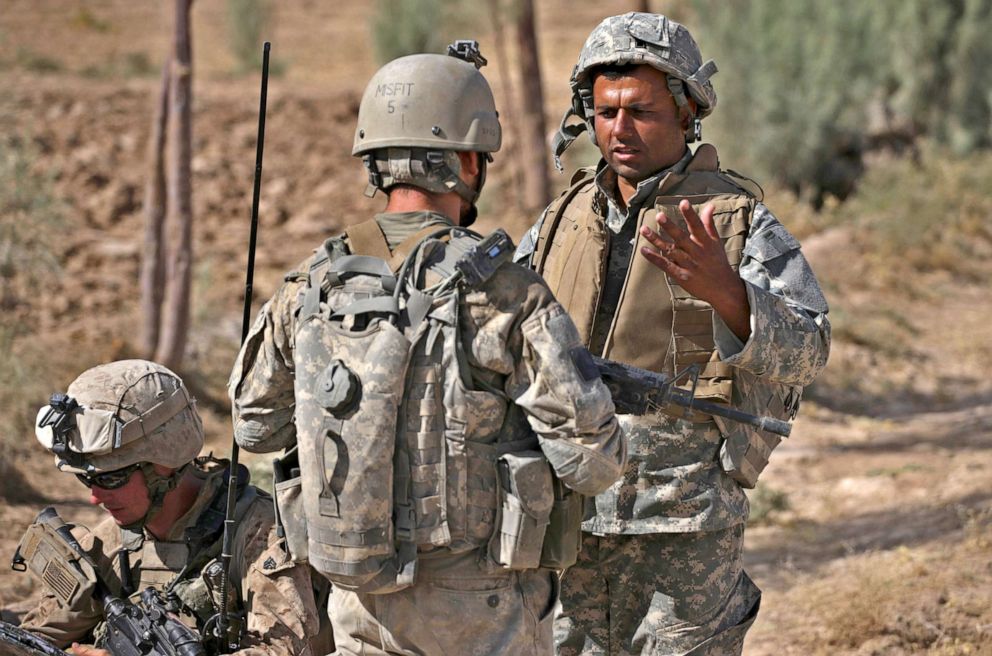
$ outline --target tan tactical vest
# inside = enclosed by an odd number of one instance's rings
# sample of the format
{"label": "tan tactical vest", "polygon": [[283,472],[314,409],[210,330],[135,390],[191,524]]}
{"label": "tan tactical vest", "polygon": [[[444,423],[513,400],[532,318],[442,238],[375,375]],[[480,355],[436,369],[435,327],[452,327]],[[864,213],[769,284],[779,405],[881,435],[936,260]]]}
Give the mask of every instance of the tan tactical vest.
{"label": "tan tactical vest", "polygon": [[[713,307],[692,296],[638,253],[647,242],[638,229],[632,257],[602,356],[672,376],[693,364],[701,367],[696,394],[699,398],[728,403],[747,412],[791,420],[798,410],[802,389],[767,381],[721,362],[712,336]],[[573,318],[585,343],[589,343],[606,271],[611,234],[605,224],[606,204],[596,186],[592,168],[578,171],[569,188],[548,208],[537,243],[533,263]],[[656,229],[655,217],[660,210],[684,227],[684,220],[676,207],[682,199],[688,199],[698,213],[707,202],[715,205],[714,220],[732,268],[738,269],[755,207],[763,194],[753,181],[719,169],[715,148],[705,144],[699,147],[684,173],[664,176],[654,203],[640,211],[638,225]],[[782,438],[738,423],[714,418],[724,438],[719,455],[721,468],[742,486],[753,489],[773,450]],[[712,418],[698,413],[691,420],[704,423]]]}
{"label": "tan tactical vest", "polygon": [[[684,220],[676,207],[682,199],[689,199],[698,213],[707,202],[715,205],[714,220],[732,267],[737,270],[759,191],[753,183],[717,170],[715,150],[702,146],[683,174],[670,174],[661,181],[655,203],[640,210],[637,237],[616,312],[601,356],[661,373],[674,374],[696,363],[700,368],[697,397],[730,402],[733,382],[733,368],[720,362],[712,336],[713,310],[709,304],[690,295],[658,268],[637,253],[648,242],[638,231],[645,224],[656,230],[655,216],[661,211],[684,227]],[[573,318],[585,342],[589,343],[604,281],[611,234],[603,221],[605,212],[591,169],[583,169],[574,177],[572,186],[548,208],[535,250],[534,265]]]}
{"label": "tan tactical vest", "polygon": [[[189,627],[202,630],[205,622],[218,612],[221,604],[220,571],[220,558],[222,547],[224,510],[226,506],[227,486],[223,485],[217,491],[211,505],[204,509],[196,523],[187,529],[186,536],[203,535],[207,540],[194,552],[190,551],[190,543],[184,538],[176,540],[144,540],[139,550],[129,556],[132,570],[136,575],[135,591],[130,597],[133,602],[138,603],[142,591],[150,587],[163,591],[171,584],[184,609],[177,617]],[[246,481],[238,497],[234,514],[235,526],[239,526],[253,504],[260,498],[269,498]],[[229,610],[236,610],[242,607],[244,599],[232,584],[236,577],[228,581]],[[227,469],[220,469],[210,473],[207,479],[226,476]],[[94,632],[99,635],[104,629],[102,622]],[[179,572],[187,572],[180,581],[175,581]]]}

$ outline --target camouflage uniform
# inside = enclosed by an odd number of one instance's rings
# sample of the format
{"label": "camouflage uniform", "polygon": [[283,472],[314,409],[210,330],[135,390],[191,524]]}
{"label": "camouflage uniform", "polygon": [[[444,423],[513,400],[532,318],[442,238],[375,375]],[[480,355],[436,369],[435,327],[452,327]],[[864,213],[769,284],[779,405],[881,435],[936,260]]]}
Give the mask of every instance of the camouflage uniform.
{"label": "camouflage uniform", "polygon": [[[320,624],[308,569],[290,562],[281,541],[274,536],[271,499],[262,492],[256,496],[244,513],[235,534],[231,576],[241,599],[247,599],[247,636],[243,648],[235,653],[248,655],[305,654],[323,653],[311,649],[310,639],[314,637]],[[211,470],[192,468],[193,474],[203,482],[200,493],[190,510],[174,524],[169,534],[160,540],[146,530],[140,558],[132,560],[132,574],[136,590],[133,599],[149,586],[162,590],[180,570],[166,566],[162,561],[175,559],[176,550],[185,550],[184,531],[195,524],[226,480],[226,469],[216,467]],[[46,593],[35,608],[25,616],[21,627],[44,637],[63,649],[73,642],[85,642],[102,631],[103,611],[95,601],[89,609],[75,612],[63,609],[54,594]],[[121,529],[109,516],[91,533],[85,532],[80,536],[82,545],[96,564],[113,592],[119,594],[121,585],[118,561],[114,558],[121,546]],[[182,615],[183,622],[195,627],[193,617]]]}
{"label": "camouflage uniform", "polygon": [[[203,444],[202,423],[193,400],[180,378],[160,364],[142,360],[124,360],[95,366],[75,378],[64,395],[56,393],[38,415],[36,438],[54,453],[57,468],[84,478],[94,498],[135,482],[126,468],[140,468],[149,505],[143,517],[124,527],[108,516],[93,532],[81,526],[73,529],[77,539],[112,594],[121,595],[127,586],[135,603],[149,586],[163,592],[169,585],[183,609],[178,618],[189,627],[199,629],[218,611],[219,591],[211,592],[219,577],[205,574],[220,557],[227,497],[229,462],[196,457]],[[281,539],[276,539],[271,497],[248,484],[247,470],[242,469],[238,484],[228,597],[230,610],[247,612],[243,654],[304,654],[325,653],[316,600],[308,568],[290,562]],[[78,599],[65,595],[66,587],[50,588],[46,585],[43,598],[25,617],[22,626],[61,647],[100,638],[105,628],[103,602],[82,594]],[[195,495],[160,540],[147,529],[148,522],[165,507],[172,494],[181,485]],[[43,554],[39,562],[27,555],[34,574],[53,565]],[[113,502],[125,504],[138,497],[124,496]],[[36,526],[31,526],[25,539],[30,543]],[[160,473],[154,465],[167,468],[172,473]]]}
{"label": "camouflage uniform", "polygon": [[[555,643],[560,656],[580,654],[740,654],[745,634],[757,612],[761,593],[742,570],[741,553],[749,502],[740,486],[721,469],[719,454],[725,438],[714,421],[692,423],[660,414],[618,417],[628,440],[629,463],[622,479],[596,498],[583,526],[586,533],[579,562],[562,577],[562,610],[555,622]],[[769,398],[768,381],[791,386],[808,385],[825,364],[829,346],[828,307],[798,244],[764,205],[757,201],[751,214],[738,271],[748,293],[752,334],[745,345],[713,314],[712,333],[719,359],[737,369],[735,398]],[[693,159],[690,151],[673,166],[640,183],[622,211],[615,173],[601,161],[589,210],[596,212],[611,234],[601,297],[590,331],[591,352],[599,354],[603,349],[632,260],[638,220],[652,207],[668,175],[681,175]],[[519,262],[531,261],[547,211],[520,243],[516,257]]]}
{"label": "camouflage uniform", "polygon": [[[561,349],[579,343],[574,327],[540,278],[519,266],[503,266],[489,282],[459,297],[459,338],[471,376],[482,387],[469,393],[482,405],[469,411],[472,423],[501,421],[481,413],[499,397],[480,389],[496,391],[513,401],[506,413],[523,413],[555,473],[568,487],[589,495],[604,490],[621,471],[625,450],[607,390],[597,380],[587,381]],[[549,569],[506,570],[492,564],[478,547],[420,547],[415,585],[389,594],[362,594],[334,588],[329,607],[339,654],[542,654],[551,651],[551,612],[557,598],[557,576]],[[299,390],[294,393],[298,309],[307,274],[292,274],[263,309],[237,361],[230,381],[237,441],[251,451],[269,451],[292,446],[297,438],[294,417]],[[376,215],[376,220],[391,250],[408,236],[432,224],[452,225],[446,217],[428,212]],[[347,242],[336,238],[326,248],[333,258],[349,253]],[[301,273],[310,270],[309,260],[300,267]],[[450,429],[459,419],[445,419]]]}

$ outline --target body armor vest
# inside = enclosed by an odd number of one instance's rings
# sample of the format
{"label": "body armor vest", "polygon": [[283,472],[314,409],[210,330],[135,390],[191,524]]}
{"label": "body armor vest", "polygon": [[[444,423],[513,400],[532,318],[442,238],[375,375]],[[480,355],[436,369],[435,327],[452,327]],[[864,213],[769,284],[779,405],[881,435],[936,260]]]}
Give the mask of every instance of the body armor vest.
{"label": "body armor vest", "polygon": [[[622,289],[601,356],[673,376],[692,364],[699,367],[696,397],[729,403],[749,412],[791,420],[797,411],[802,389],[764,381],[721,362],[713,338],[713,309],[709,304],[689,294],[639,253],[641,246],[650,245],[638,229],[645,224],[656,230],[655,216],[662,211],[671,220],[686,228],[677,204],[687,198],[698,214],[706,204],[714,205],[714,222],[732,269],[738,270],[754,210],[763,193],[754,182],[719,169],[715,149],[705,144],[698,149],[683,173],[670,173],[661,180],[655,201],[641,210],[637,218],[636,240]],[[573,178],[570,187],[548,207],[536,244],[533,265],[571,315],[584,341],[589,344],[600,301],[612,235],[605,224],[605,200],[596,186],[594,169],[581,169]],[[720,451],[721,467],[743,487],[753,487],[781,437],[718,418],[714,419],[725,439]],[[696,413],[692,421],[711,421],[712,417]],[[734,389],[744,379],[746,391]]]}
{"label": "body armor vest", "polygon": [[339,587],[365,592],[388,593],[413,584],[418,553],[442,548],[457,552],[480,548],[488,543],[495,527],[497,500],[496,460],[505,453],[536,447],[537,441],[522,418],[509,411],[509,401],[500,393],[475,389],[459,338],[459,285],[449,285],[454,263],[480,240],[464,230],[431,226],[390,251],[374,220],[347,230],[349,255],[343,256],[340,240],[329,240],[313,261],[301,299],[296,332],[295,365],[296,421],[302,480],[302,493],[310,564]]}
{"label": "body armor vest", "polygon": [[[695,363],[700,369],[697,396],[714,400],[730,401],[733,371],[719,361],[712,335],[713,310],[710,305],[688,294],[662,271],[638,254],[641,246],[650,245],[638,230],[643,224],[655,229],[654,219],[660,211],[684,228],[684,220],[677,208],[683,197],[689,200],[698,213],[707,202],[715,206],[714,221],[732,267],[737,270],[756,200],[744,187],[750,182],[717,171],[714,160],[696,155],[683,174],[669,174],[661,181],[655,203],[641,210],[637,218],[636,240],[619,301],[601,356],[657,372],[674,374]],[[584,341],[589,342],[599,303],[612,235],[605,224],[592,170],[584,169],[573,180],[573,186],[549,207],[537,244],[533,264],[574,319]]]}
{"label": "body armor vest", "polygon": [[[130,555],[131,567],[138,572],[134,593],[129,596],[132,602],[138,603],[141,592],[150,587],[164,592],[171,584],[173,592],[181,605],[181,612],[176,616],[187,626],[202,631],[206,621],[220,610],[220,575],[218,565],[222,549],[224,523],[226,512],[228,469],[212,472],[212,476],[220,476],[224,482],[215,492],[211,501],[192,526],[187,527],[181,540],[144,540],[139,550]],[[239,465],[237,500],[234,516],[235,525],[239,525],[253,503],[265,494],[249,484],[249,476],[246,467]],[[235,587],[228,581],[229,610],[237,611],[243,602]],[[105,625],[101,623],[95,630],[96,636],[103,633]]]}

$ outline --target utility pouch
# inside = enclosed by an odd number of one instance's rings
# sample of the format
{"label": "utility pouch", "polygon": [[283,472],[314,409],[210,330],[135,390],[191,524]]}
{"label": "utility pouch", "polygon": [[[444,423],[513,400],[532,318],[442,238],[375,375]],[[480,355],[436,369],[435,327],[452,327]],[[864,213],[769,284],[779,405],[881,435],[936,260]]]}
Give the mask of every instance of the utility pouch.
{"label": "utility pouch", "polygon": [[15,553],[12,566],[16,570],[23,571],[28,570],[54,594],[63,608],[72,611],[81,611],[89,608],[97,579],[96,574],[89,562],[80,556],[52,526],[45,522],[37,520],[26,531]]}
{"label": "utility pouch", "polygon": [[540,451],[524,451],[517,453],[504,454],[496,461],[498,493],[498,513],[495,530],[489,544],[489,556],[495,563],[509,569],[528,569],[538,567],[541,563],[542,549],[554,501],[553,478],[549,463]]}
{"label": "utility pouch", "polygon": [[296,563],[308,563],[307,529],[302,491],[302,478],[297,447],[294,446],[281,457],[273,460],[273,482],[274,492],[273,499],[280,537],[285,537],[290,557]]}
{"label": "utility pouch", "polygon": [[561,570],[568,568],[576,562],[581,547],[581,525],[583,520],[584,498],[581,494],[569,489],[556,477],[552,477],[554,499],[542,548],[540,567]]}

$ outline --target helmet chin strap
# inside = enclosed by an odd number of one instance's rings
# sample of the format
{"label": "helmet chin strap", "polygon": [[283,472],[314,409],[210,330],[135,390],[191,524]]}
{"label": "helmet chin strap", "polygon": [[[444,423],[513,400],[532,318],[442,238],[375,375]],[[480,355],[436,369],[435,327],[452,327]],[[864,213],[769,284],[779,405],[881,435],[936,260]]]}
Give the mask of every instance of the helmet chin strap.
{"label": "helmet chin strap", "polygon": [[121,527],[122,533],[137,534],[143,536],[144,528],[162,509],[166,495],[176,488],[189,467],[189,462],[168,475],[162,475],[157,472],[152,463],[143,462],[139,465],[144,476],[150,502],[149,507],[144,516],[132,523]]}
{"label": "helmet chin strap", "polygon": [[466,198],[469,202],[469,207],[463,216],[460,217],[459,226],[466,228],[474,224],[478,216],[478,209],[475,201],[480,195],[486,180],[487,174],[488,164],[492,157],[489,153],[478,153],[480,171],[473,198],[470,200]]}

